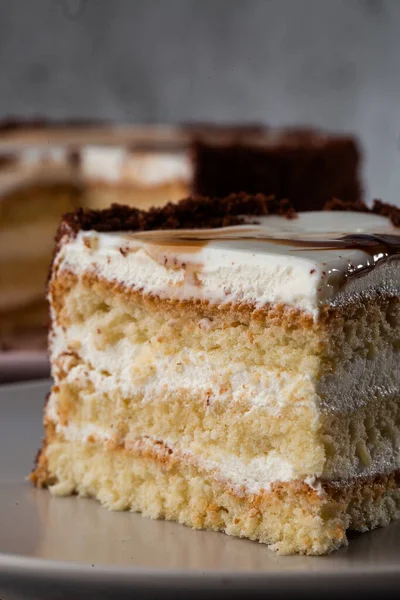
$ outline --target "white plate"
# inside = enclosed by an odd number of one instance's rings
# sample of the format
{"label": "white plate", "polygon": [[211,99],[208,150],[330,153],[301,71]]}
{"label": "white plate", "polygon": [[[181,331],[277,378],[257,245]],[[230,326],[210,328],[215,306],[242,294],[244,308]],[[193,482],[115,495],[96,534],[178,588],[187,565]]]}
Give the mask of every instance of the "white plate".
{"label": "white plate", "polygon": [[306,590],[309,597],[341,593],[345,591],[384,591],[395,586],[400,590],[400,523],[352,538],[349,546],[327,557],[278,556],[261,544],[229,537],[221,533],[195,531],[177,524],[146,519],[137,514],[108,512],[95,501],[87,499],[52,497],[48,491],[34,489],[24,478],[30,471],[42,434],[41,424],[43,403],[50,384],[46,381],[0,387],[0,598],[39,598],[76,599],[91,593],[98,598],[126,598],[140,591],[140,598],[159,593],[164,599],[166,594],[206,592],[216,591],[232,596],[232,592],[268,593],[269,599],[276,594],[297,597]]}
{"label": "white plate", "polygon": [[49,363],[47,353],[43,351],[8,351],[0,352],[0,383],[4,383],[14,381],[20,381],[30,379],[37,379],[49,376]]}

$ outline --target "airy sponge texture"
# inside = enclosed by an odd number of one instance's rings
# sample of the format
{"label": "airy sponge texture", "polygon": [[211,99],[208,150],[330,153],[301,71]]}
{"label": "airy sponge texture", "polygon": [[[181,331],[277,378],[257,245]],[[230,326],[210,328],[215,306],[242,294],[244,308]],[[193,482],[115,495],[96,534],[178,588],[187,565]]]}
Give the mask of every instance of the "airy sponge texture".
{"label": "airy sponge texture", "polygon": [[[53,310],[52,357],[55,382],[45,415],[47,437],[32,479],[38,485],[48,485],[57,494],[76,493],[95,497],[110,509],[139,511],[151,517],[171,519],[195,527],[206,527],[267,543],[282,552],[325,554],[346,543],[346,529],[366,530],[388,522],[399,513],[399,382],[384,365],[397,362],[399,300],[382,298],[327,311],[317,323],[308,315],[278,307],[257,311],[244,306],[215,307],[203,302],[172,302],[128,290],[92,275],[79,278],[66,270],[54,276],[50,288]],[[364,383],[352,384],[351,368],[359,363]]]}

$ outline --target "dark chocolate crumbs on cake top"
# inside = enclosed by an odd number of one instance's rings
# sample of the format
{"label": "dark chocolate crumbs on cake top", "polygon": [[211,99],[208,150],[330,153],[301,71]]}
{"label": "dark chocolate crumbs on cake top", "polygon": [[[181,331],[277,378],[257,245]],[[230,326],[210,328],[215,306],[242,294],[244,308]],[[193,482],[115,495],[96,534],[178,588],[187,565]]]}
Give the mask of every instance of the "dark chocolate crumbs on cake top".
{"label": "dark chocolate crumbs on cake top", "polygon": [[362,200],[350,201],[345,201],[335,198],[324,204],[323,211],[348,211],[369,213],[389,218],[392,224],[396,227],[400,227],[400,208],[390,204],[382,202],[381,200],[375,199],[372,208],[369,208]]}
{"label": "dark chocolate crumbs on cake top", "polygon": [[241,193],[230,195],[224,198],[196,197],[187,198],[176,204],[170,203],[160,208],[152,208],[146,211],[123,205],[113,204],[110,208],[103,210],[87,210],[79,209],[73,213],[69,213],[65,215],[57,236],[58,241],[66,233],[76,233],[81,230],[93,230],[101,232],[124,231],[138,231],[170,229],[216,228],[242,224],[248,221],[252,216],[277,215],[289,218],[295,218],[296,214],[290,202],[286,199],[278,200],[273,196],[266,196],[261,194],[251,195]]}
{"label": "dark chocolate crumbs on cake top", "polygon": [[331,200],[327,201],[323,207],[323,211],[341,211],[364,212],[369,212],[368,206],[361,200],[344,200],[337,198],[332,198]]}
{"label": "dark chocolate crumbs on cake top", "polygon": [[387,217],[391,220],[392,224],[396,227],[400,227],[400,208],[396,206],[386,203],[382,202],[381,200],[375,199],[373,204],[372,211],[375,214]]}

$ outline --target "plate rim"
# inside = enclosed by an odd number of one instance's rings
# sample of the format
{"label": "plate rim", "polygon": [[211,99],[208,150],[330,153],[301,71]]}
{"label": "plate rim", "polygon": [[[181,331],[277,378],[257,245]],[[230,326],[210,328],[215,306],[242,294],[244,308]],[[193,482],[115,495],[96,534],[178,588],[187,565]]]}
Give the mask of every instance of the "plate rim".
{"label": "plate rim", "polygon": [[[17,574],[26,573],[32,575],[36,574],[59,578],[64,575],[77,575],[79,579],[89,580],[104,578],[108,581],[145,581],[156,577],[167,581],[176,580],[184,580],[190,582],[197,582],[206,579],[216,582],[228,579],[238,582],[251,580],[257,582],[269,580],[279,582],[289,579],[301,581],[306,581],[324,579],[335,579],[339,578],[345,581],[351,581],[363,576],[363,579],[375,579],[379,577],[394,577],[400,582],[400,565],[384,565],[372,571],[370,567],[351,569],[344,571],[333,570],[287,571],[234,571],[226,569],[217,571],[196,569],[174,569],[146,567],[109,565],[98,563],[93,564],[66,560],[55,560],[46,558],[30,557],[14,554],[0,552],[0,576],[3,572]],[[329,556],[309,557],[329,561]]]}

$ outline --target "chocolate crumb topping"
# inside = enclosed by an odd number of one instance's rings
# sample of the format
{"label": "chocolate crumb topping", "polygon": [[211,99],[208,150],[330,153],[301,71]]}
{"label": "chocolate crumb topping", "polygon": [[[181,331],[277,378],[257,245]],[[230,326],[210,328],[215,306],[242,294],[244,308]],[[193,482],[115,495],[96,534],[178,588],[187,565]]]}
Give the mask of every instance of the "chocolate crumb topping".
{"label": "chocolate crumb topping", "polygon": [[375,199],[374,202],[373,207],[371,212],[375,214],[388,217],[392,223],[396,227],[400,227],[400,208],[396,206],[386,203],[382,202],[381,200]]}
{"label": "chocolate crumb topping", "polygon": [[224,198],[196,197],[189,197],[176,204],[170,203],[160,208],[152,208],[147,211],[122,205],[114,204],[108,209],[102,210],[87,210],[79,209],[73,213],[65,214],[58,236],[59,240],[66,231],[95,230],[100,232],[123,231],[138,231],[168,229],[216,228],[236,225],[244,223],[243,215],[249,216],[278,215],[288,218],[295,218],[296,214],[290,202],[286,199],[278,200],[273,196],[266,196],[261,194],[251,195],[241,193],[230,195]]}
{"label": "chocolate crumb topping", "polygon": [[326,202],[323,207],[323,211],[341,211],[364,212],[369,212],[367,205],[361,200],[344,200],[337,198],[333,198]]}
{"label": "chocolate crumb topping", "polygon": [[377,199],[374,200],[373,208],[369,208],[362,200],[350,201],[346,201],[334,198],[324,205],[323,210],[326,211],[351,211],[369,213],[389,218],[392,223],[395,227],[400,227],[400,208],[391,204],[385,203]]}

